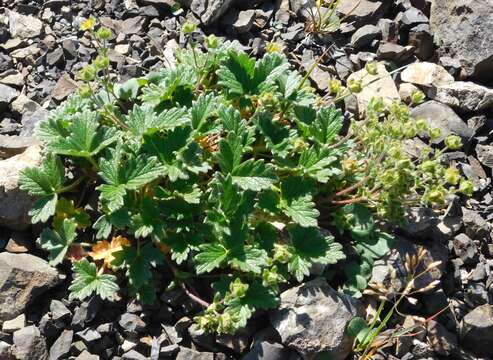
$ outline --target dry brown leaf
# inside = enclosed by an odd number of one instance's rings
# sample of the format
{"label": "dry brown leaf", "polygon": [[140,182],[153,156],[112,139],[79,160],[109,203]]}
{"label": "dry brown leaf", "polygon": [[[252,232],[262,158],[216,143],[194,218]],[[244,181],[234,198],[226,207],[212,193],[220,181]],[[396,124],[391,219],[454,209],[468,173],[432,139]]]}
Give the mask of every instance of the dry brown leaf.
{"label": "dry brown leaf", "polygon": [[106,240],[99,241],[92,247],[92,251],[88,254],[95,260],[104,260],[105,266],[111,266],[111,262],[115,259],[114,258],[113,254],[118,251],[122,250],[123,246],[130,246],[131,244],[129,240],[125,237],[121,236],[117,236],[112,239],[111,243]]}
{"label": "dry brown leaf", "polygon": [[66,258],[72,262],[78,261],[87,256],[87,254],[83,247],[79,245],[73,245],[69,247],[69,248],[66,255]]}

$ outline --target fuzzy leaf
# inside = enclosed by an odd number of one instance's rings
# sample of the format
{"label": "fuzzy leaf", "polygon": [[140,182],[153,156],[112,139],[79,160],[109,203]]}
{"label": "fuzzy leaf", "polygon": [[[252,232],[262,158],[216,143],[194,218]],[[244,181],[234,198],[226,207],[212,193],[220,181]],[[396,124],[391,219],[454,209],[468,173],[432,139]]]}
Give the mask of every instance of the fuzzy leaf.
{"label": "fuzzy leaf", "polygon": [[205,244],[200,246],[200,251],[195,257],[197,265],[196,270],[198,274],[209,272],[221,266],[222,263],[226,260],[228,253],[227,249],[221,245],[217,244]]}
{"label": "fuzzy leaf", "polygon": [[106,274],[98,274],[95,264],[91,263],[86,259],[83,259],[73,264],[73,270],[75,275],[69,290],[71,291],[69,299],[76,299],[83,300],[95,293],[102,299],[113,299],[117,291],[119,291],[119,287],[116,282],[116,278],[114,275]]}
{"label": "fuzzy leaf", "polygon": [[40,167],[27,168],[22,171],[19,179],[20,189],[27,192],[31,195],[36,196],[44,196],[56,194],[63,186],[65,174],[65,169],[59,157],[52,155],[47,155]]}
{"label": "fuzzy leaf", "polygon": [[57,229],[51,229],[47,228],[43,230],[39,239],[39,243],[43,249],[49,252],[49,263],[52,265],[56,265],[62,262],[69,247],[76,238],[76,231],[77,223],[72,219],[65,219],[62,224],[61,228]]}
{"label": "fuzzy leaf", "polygon": [[190,120],[185,110],[179,108],[175,108],[163,111],[162,113],[158,114],[154,111],[154,107],[149,105],[134,105],[133,110],[125,117],[125,122],[130,128],[130,129],[135,135],[140,136],[151,133],[157,130],[171,130],[184,124],[188,124]]}
{"label": "fuzzy leaf", "polygon": [[342,127],[342,112],[334,106],[329,106],[331,107],[326,107],[319,110],[316,120],[313,123],[310,128],[312,136],[321,144],[329,144],[333,141],[340,131]]}
{"label": "fuzzy leaf", "polygon": [[269,164],[265,164],[264,160],[259,160],[249,159],[233,169],[232,176],[233,183],[234,183],[244,190],[260,191],[268,188],[278,180],[274,170],[273,166]]}

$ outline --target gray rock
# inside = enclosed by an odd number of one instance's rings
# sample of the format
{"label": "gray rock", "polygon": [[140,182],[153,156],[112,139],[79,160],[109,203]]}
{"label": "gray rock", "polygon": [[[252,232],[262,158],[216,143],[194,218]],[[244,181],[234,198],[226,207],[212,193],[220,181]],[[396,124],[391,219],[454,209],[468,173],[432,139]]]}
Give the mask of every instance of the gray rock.
{"label": "gray rock", "polygon": [[28,213],[32,205],[32,198],[27,194],[19,189],[18,181],[22,170],[28,167],[37,166],[41,163],[41,151],[39,146],[30,146],[23,153],[11,157],[5,160],[0,160],[0,225],[13,229],[24,229],[30,225],[30,218]]}
{"label": "gray rock", "polygon": [[458,343],[458,339],[456,334],[452,333],[448,330],[441,324],[433,320],[432,320],[427,323],[427,338],[428,342],[436,353],[442,356],[450,356],[459,352],[460,352]]}
{"label": "gray rock", "polygon": [[23,15],[13,11],[8,11],[9,25],[9,30],[12,38],[18,37],[22,39],[38,37],[42,31],[43,25],[42,21],[38,18],[33,16],[27,15]]}
{"label": "gray rock", "polygon": [[411,115],[416,119],[424,119],[430,128],[439,128],[441,131],[441,136],[432,142],[436,143],[440,143],[448,136],[453,134],[461,137],[466,144],[474,134],[474,130],[469,128],[465,122],[447,105],[432,100],[424,103],[411,110]]}
{"label": "gray rock", "polygon": [[95,342],[101,339],[101,334],[97,331],[93,329],[89,328],[88,328],[76,333],[77,337],[78,337],[83,340],[85,344],[89,346],[90,344]]}
{"label": "gray rock", "polygon": [[11,345],[5,342],[0,340],[0,359],[5,360],[13,360],[13,357],[11,349]]}
{"label": "gray rock", "polygon": [[140,332],[144,330],[146,326],[146,324],[138,315],[130,313],[125,313],[120,317],[119,321],[119,325],[128,333],[136,333]]}
{"label": "gray rock", "polygon": [[478,144],[476,147],[476,151],[478,159],[483,165],[489,168],[493,169],[493,145],[486,145]]}
{"label": "gray rock", "polygon": [[470,82],[466,82],[458,81],[431,89],[428,93],[429,97],[437,101],[458,109],[464,111],[475,112],[493,108],[493,90],[489,88]]}
{"label": "gray rock", "polygon": [[358,27],[363,24],[371,23],[377,20],[382,16],[388,4],[387,2],[380,1],[358,0],[342,0],[337,7],[337,11],[344,16],[347,22],[354,22],[354,25]]}
{"label": "gray rock", "polygon": [[68,320],[70,318],[71,314],[70,310],[64,305],[64,303],[58,300],[52,300],[50,303],[50,310],[51,316],[54,321],[60,321],[64,322]]}
{"label": "gray rock", "polygon": [[78,88],[78,84],[67,75],[65,75],[60,77],[55,86],[52,93],[52,97],[57,101],[61,101],[65,99],[70,95],[75,92]]}
{"label": "gray rock", "polygon": [[479,356],[484,356],[488,357],[493,355],[493,306],[489,305],[483,305],[476,308],[464,316],[460,325],[459,333],[460,335],[462,345],[471,350],[475,354]]}
{"label": "gray rock", "polygon": [[59,47],[56,48],[56,49],[46,54],[46,61],[49,66],[54,66],[61,65],[64,61],[64,53],[63,48]]}
{"label": "gray rock", "polygon": [[40,143],[33,137],[16,136],[0,135],[0,158],[8,158],[20,154],[26,150],[30,146],[39,145]]}
{"label": "gray rock", "polygon": [[148,18],[143,16],[137,16],[135,17],[131,17],[121,22],[121,29],[122,33],[127,35],[138,34],[143,32],[148,22]]}
{"label": "gray rock", "polygon": [[21,360],[48,360],[48,354],[45,341],[37,327],[33,325],[31,325],[15,332],[13,335],[13,341],[12,352],[16,359]]}
{"label": "gray rock", "polygon": [[479,255],[478,250],[473,240],[465,234],[458,234],[453,241],[453,246],[455,254],[462,260],[464,264],[472,264],[476,263],[479,259]]}
{"label": "gray rock", "polygon": [[49,354],[50,356],[50,360],[57,360],[66,358],[70,351],[71,346],[73,338],[73,330],[64,330],[52,346],[51,346]]}
{"label": "gray rock", "polygon": [[403,26],[403,27],[407,28],[420,24],[424,23],[428,23],[428,18],[423,13],[423,12],[418,9],[414,7],[411,7],[402,13],[398,14],[397,19]]}
{"label": "gray rock", "polygon": [[29,254],[22,254],[0,253],[0,302],[2,305],[0,308],[0,320],[7,320],[12,319],[22,313],[27,305],[37,297],[60,283],[62,279],[56,269],[48,265],[46,261]]}
{"label": "gray rock", "polygon": [[164,359],[169,358],[177,354],[180,350],[180,346],[179,346],[176,344],[172,344],[160,348],[160,356],[166,358]]}
{"label": "gray rock", "polygon": [[34,112],[30,114],[24,115],[22,118],[22,129],[20,133],[21,136],[34,136],[34,131],[38,123],[43,120],[49,115],[49,111],[41,107]]}
{"label": "gray rock", "polygon": [[101,358],[97,355],[95,355],[90,353],[86,350],[84,350],[74,359],[77,360],[98,360]]}
{"label": "gray rock", "polygon": [[265,341],[256,344],[243,358],[243,360],[284,360],[289,358],[290,350],[286,348],[282,345],[277,343],[272,343]]}
{"label": "gray rock", "polygon": [[210,352],[200,352],[184,347],[179,346],[181,347],[180,348],[175,360],[214,360],[214,353]]}
{"label": "gray rock", "polygon": [[235,29],[239,34],[246,33],[252,28],[255,18],[255,10],[251,9],[247,10],[244,10],[239,12],[237,17],[233,24],[233,26]]}
{"label": "gray rock", "polygon": [[397,63],[401,63],[407,60],[411,57],[414,52],[415,48],[412,46],[402,46],[398,44],[387,42],[382,42],[377,50],[377,54],[380,59],[385,60],[392,61]]}
{"label": "gray rock", "polygon": [[401,76],[401,80],[404,82],[430,87],[435,87],[447,85],[454,83],[454,78],[441,66],[433,63],[427,62],[418,62],[410,65],[402,71]]}
{"label": "gray rock", "polygon": [[472,210],[462,207],[462,218],[464,225],[465,229],[465,233],[470,237],[474,239],[480,239],[487,240],[489,237],[490,227],[487,221],[476,211]]}
{"label": "gray rock", "polygon": [[75,310],[71,325],[73,329],[77,331],[84,329],[85,325],[93,321],[97,315],[101,307],[101,301],[98,296],[94,296],[85,301]]}
{"label": "gray rock", "polygon": [[147,360],[147,357],[146,357],[140,353],[135,350],[131,350],[123,354],[122,359],[133,360]]}
{"label": "gray rock", "polygon": [[193,12],[198,16],[204,25],[209,25],[213,23],[219,19],[222,15],[226,13],[233,3],[234,0],[192,0],[190,7]]}
{"label": "gray rock", "polygon": [[18,93],[15,89],[3,84],[0,84],[0,111],[2,111],[6,109],[13,100],[17,97]]}
{"label": "gray rock", "polygon": [[331,288],[323,278],[316,279],[283,292],[281,296],[280,308],[271,314],[271,323],[280,335],[284,345],[294,349],[305,356],[312,356],[318,353],[325,352],[330,355],[332,360],[344,360],[351,350],[352,340],[346,333],[346,328],[349,322],[359,313],[358,304],[355,299],[339,293]]}
{"label": "gray rock", "polygon": [[368,45],[375,39],[381,36],[381,29],[374,25],[369,24],[361,27],[352,35],[351,40],[351,44],[355,49],[359,49],[364,47]]}
{"label": "gray rock", "polygon": [[25,314],[20,314],[20,315],[11,320],[9,320],[5,321],[2,325],[2,331],[6,333],[14,333],[14,332],[23,328],[26,326],[26,319]]}
{"label": "gray rock", "polygon": [[11,109],[21,114],[22,115],[28,115],[33,113],[41,107],[39,104],[34,101],[30,99],[25,95],[21,93],[11,104]]}
{"label": "gray rock", "polygon": [[493,18],[491,14],[492,5],[491,0],[479,0],[475,1],[467,0],[436,0],[432,2],[430,18],[431,29],[434,34],[441,55],[459,59],[462,65],[466,75],[475,77],[485,82],[493,78],[493,42],[490,41],[491,33],[493,33]]}

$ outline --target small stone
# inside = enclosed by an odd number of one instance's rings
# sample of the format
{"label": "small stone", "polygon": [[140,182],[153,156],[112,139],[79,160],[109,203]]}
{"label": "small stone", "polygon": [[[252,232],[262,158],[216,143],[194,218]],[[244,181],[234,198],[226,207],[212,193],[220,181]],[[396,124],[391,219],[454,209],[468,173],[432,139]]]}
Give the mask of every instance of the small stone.
{"label": "small stone", "polygon": [[255,10],[251,9],[250,10],[246,10],[242,11],[239,12],[236,20],[234,21],[233,26],[238,33],[240,34],[247,33],[252,28],[255,18]]}
{"label": "small stone", "polygon": [[10,334],[25,327],[26,325],[26,319],[25,314],[22,314],[11,320],[5,321],[2,325],[2,331],[6,333],[10,333]]}
{"label": "small stone", "polygon": [[465,229],[465,233],[470,237],[474,239],[488,239],[490,231],[490,227],[487,221],[476,211],[472,210],[462,207],[462,218],[464,225]]}
{"label": "small stone", "polygon": [[223,15],[228,11],[232,4],[234,0],[211,0],[207,1],[201,0],[192,0],[191,3],[190,8],[200,19],[203,24],[207,26],[215,22]]}
{"label": "small stone", "polygon": [[135,360],[147,360],[147,357],[146,357],[140,353],[135,350],[130,350],[130,351],[123,354],[122,359]]}
{"label": "small stone", "polygon": [[179,352],[180,348],[177,344],[172,344],[160,348],[160,356],[165,358],[174,356],[176,354]]}
{"label": "small stone", "polygon": [[361,27],[352,35],[351,40],[351,45],[356,49],[360,49],[370,44],[374,40],[381,36],[381,29],[374,25],[369,24]]}
{"label": "small stone", "polygon": [[437,87],[451,84],[454,82],[454,78],[441,66],[433,63],[427,62],[419,62],[409,65],[401,74],[401,78],[403,82],[413,83],[412,84],[425,86],[432,87]]}
{"label": "small stone", "polygon": [[440,102],[463,111],[467,111],[474,112],[489,109],[493,109],[493,90],[489,88],[470,82],[459,81],[432,89],[428,92],[428,96],[433,99]]}
{"label": "small stone", "polygon": [[454,238],[453,245],[454,251],[457,256],[466,264],[473,264],[477,262],[479,258],[478,250],[473,240],[465,234],[459,234]]}
{"label": "small stone", "polygon": [[24,76],[18,71],[13,71],[0,78],[0,83],[5,84],[3,85],[13,86],[18,88],[23,86],[24,84]]}
{"label": "small stone", "polygon": [[214,353],[210,352],[200,352],[184,347],[180,347],[180,350],[177,355],[175,360],[214,360]]}
{"label": "small stone", "polygon": [[44,120],[49,114],[49,111],[41,107],[34,112],[25,114],[22,118],[22,129],[20,133],[21,136],[34,136],[34,130],[39,122]]}
{"label": "small stone", "polygon": [[[28,147],[33,146],[40,145],[39,141],[32,137],[16,136],[0,135],[0,158],[8,158],[23,153]],[[26,240],[24,236],[24,239],[20,239],[20,243],[22,243],[22,240]],[[9,251],[12,252],[19,252],[17,251]]]}
{"label": "small stone", "polygon": [[416,86],[410,83],[401,83],[399,87],[399,94],[401,98],[401,100],[407,104],[411,104],[412,102],[412,94],[420,90]]}
{"label": "small stone", "polygon": [[86,345],[90,346],[90,344],[97,341],[101,339],[101,334],[97,331],[93,329],[89,328],[88,328],[76,333],[77,337],[78,337],[83,340]]}
{"label": "small stone", "polygon": [[12,352],[11,349],[11,345],[5,342],[0,340],[0,359],[7,360],[13,360]]}
{"label": "small stone", "polygon": [[401,63],[409,59],[412,55],[415,49],[413,46],[403,46],[396,44],[388,42],[382,42],[377,50],[377,54],[380,59],[384,60],[393,61],[397,63]]}
{"label": "small stone", "polygon": [[56,66],[62,64],[64,61],[64,52],[62,48],[58,47],[56,49],[50,52],[46,55],[46,61],[49,66]]}
{"label": "small stone", "polygon": [[78,89],[77,83],[73,80],[67,75],[63,75],[57,82],[54,89],[53,90],[52,96],[55,100],[60,101],[64,100]]}
{"label": "small stone", "polygon": [[97,296],[93,296],[88,300],[84,301],[75,311],[72,320],[72,328],[77,331],[81,330],[88,324],[94,320],[98,313],[101,307],[101,299]]}
{"label": "small stone", "polygon": [[280,344],[263,341],[255,345],[243,358],[243,360],[283,360],[288,359],[291,351]]}
{"label": "small stone", "polygon": [[31,325],[15,332],[13,335],[13,341],[12,352],[15,357],[19,360],[48,360],[48,353],[46,348],[46,344],[44,339],[41,335],[37,327],[33,325]]}
{"label": "small stone", "polygon": [[67,308],[63,302],[53,299],[50,303],[50,312],[53,320],[56,321],[60,321],[64,322],[70,319],[71,313],[69,309]]}
{"label": "small stone", "polygon": [[408,8],[405,12],[398,14],[397,19],[403,26],[409,28],[416,25],[423,23],[428,23],[428,19],[423,13],[423,12],[413,7]]}
{"label": "small stone", "polygon": [[97,355],[95,355],[90,353],[86,350],[83,351],[83,352],[78,355],[75,359],[76,360],[98,360],[101,358]]}
{"label": "small stone", "polygon": [[342,14],[347,22],[354,22],[354,25],[358,27],[363,24],[367,24],[377,20],[383,13],[385,9],[386,5],[381,1],[376,1],[362,0],[358,1],[350,0],[343,0],[339,2],[336,11]]}
{"label": "small stone", "polygon": [[478,144],[476,147],[476,151],[478,159],[481,163],[482,164],[487,167],[493,169],[493,146],[491,145],[484,145]]}
{"label": "small stone", "polygon": [[21,93],[11,104],[11,109],[23,115],[31,115],[41,107],[39,104],[29,98],[24,94]]}
{"label": "small stone", "polygon": [[27,47],[18,49],[10,53],[10,55],[12,58],[22,62],[23,61],[30,58],[37,56],[41,51],[37,44],[33,44]]}
{"label": "small stone", "polygon": [[453,334],[448,330],[441,324],[433,320],[432,320],[427,323],[427,338],[428,342],[431,346],[435,352],[442,356],[449,356],[457,352],[459,347],[458,342],[457,335]]}
{"label": "small stone", "polygon": [[114,47],[114,50],[118,53],[123,55],[127,55],[129,53],[130,49],[130,45],[128,44],[119,44]]}
{"label": "small stone", "polygon": [[132,17],[122,21],[121,26],[121,30],[123,34],[129,35],[143,33],[144,29],[148,22],[148,18],[143,16],[135,16],[137,17]]}
{"label": "small stone", "polygon": [[146,327],[146,325],[144,321],[137,315],[129,313],[122,314],[119,320],[119,325],[128,333],[137,333],[143,331]]}
{"label": "small stone", "polygon": [[459,331],[462,345],[463,345],[469,349],[475,354],[479,356],[487,356],[485,357],[493,356],[493,306],[489,305],[483,305],[476,308],[464,316],[460,325]]}
{"label": "small stone", "polygon": [[22,39],[38,37],[42,32],[43,24],[41,20],[36,17],[28,15],[23,15],[13,11],[8,11],[9,25],[9,30],[12,38],[18,37]]}
{"label": "small stone", "polygon": [[18,96],[18,92],[15,89],[5,85],[1,84],[0,85],[0,111],[1,111],[5,110],[12,101]]}
{"label": "small stone", "polygon": [[50,360],[54,360],[65,359],[68,354],[69,354],[72,342],[73,336],[73,330],[64,330],[55,342],[50,349]]}

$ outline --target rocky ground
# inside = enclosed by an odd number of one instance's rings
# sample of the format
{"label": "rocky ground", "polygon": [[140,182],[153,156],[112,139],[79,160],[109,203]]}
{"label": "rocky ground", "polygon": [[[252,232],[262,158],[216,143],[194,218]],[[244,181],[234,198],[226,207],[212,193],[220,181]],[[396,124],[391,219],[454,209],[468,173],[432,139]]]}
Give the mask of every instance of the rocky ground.
{"label": "rocky ground", "polygon": [[[460,359],[493,358],[493,195],[491,183],[493,164],[493,4],[492,0],[342,0],[338,10],[344,18],[341,28],[333,34],[309,33],[307,25],[309,0],[187,0],[184,9],[176,11],[173,0],[0,0],[0,252],[0,359],[231,359],[240,358],[273,360],[300,359],[308,349],[348,349],[348,339],[343,331],[354,310],[320,278],[283,293],[281,309],[271,314],[259,314],[249,327],[235,336],[208,336],[197,330],[190,319],[197,308],[179,291],[164,292],[156,305],[145,307],[124,297],[112,304],[94,298],[82,303],[68,300],[69,268],[50,268],[34,243],[40,229],[29,227],[27,215],[31,200],[18,190],[17,181],[20,169],[40,163],[40,150],[33,136],[34,125],[78,88],[73,74],[93,57],[94,51],[78,26],[82,18],[93,15],[117,34],[109,57],[121,80],[140,75],[150,69],[173,65],[174,49],[185,44],[180,28],[185,19],[203,23],[198,35],[211,33],[239,40],[250,54],[261,55],[270,41],[283,46],[294,66],[306,72],[323,52],[327,53],[309,77],[321,93],[326,92],[330,76],[345,80],[363,75],[365,63],[377,60],[392,70],[410,64],[406,69],[369,84],[357,97],[347,98],[343,105],[346,111],[356,115],[373,95],[410,103],[410,93],[419,88],[427,95],[425,102],[413,109],[413,114],[440,128],[443,136],[454,134],[461,136],[466,146],[464,152],[447,153],[443,160],[457,165],[466,176],[474,182],[475,196],[466,203],[452,201],[447,211],[437,214],[423,208],[410,211],[408,225],[399,231],[399,239],[391,254],[378,261],[373,271],[373,281],[391,285],[395,278],[389,268],[400,269],[407,254],[416,253],[418,244],[428,248],[431,259],[444,261],[431,275],[441,283],[433,293],[421,296],[417,304],[406,306],[403,317],[397,317],[390,327],[412,326],[419,318],[429,318],[414,336],[402,338],[376,357],[398,359]],[[424,144],[417,138],[409,146],[409,151],[416,151]],[[340,360],[348,352],[341,350]]]}

